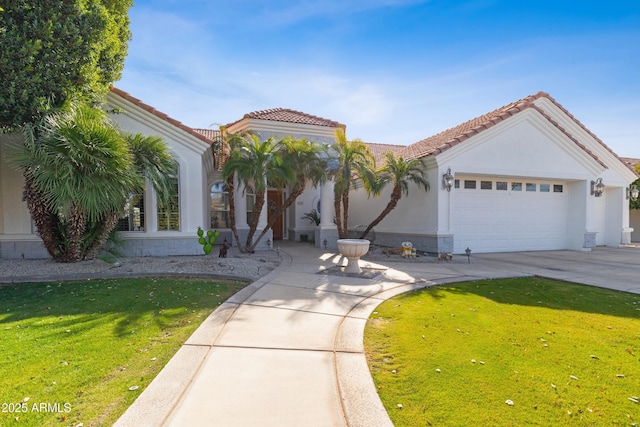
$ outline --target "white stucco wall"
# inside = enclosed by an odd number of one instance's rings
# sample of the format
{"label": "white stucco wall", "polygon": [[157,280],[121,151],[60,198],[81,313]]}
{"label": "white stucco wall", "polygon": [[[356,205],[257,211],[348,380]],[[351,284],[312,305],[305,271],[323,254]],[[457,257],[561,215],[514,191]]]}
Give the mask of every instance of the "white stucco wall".
{"label": "white stucco wall", "polygon": [[[431,191],[426,194],[414,191],[377,227],[376,231],[420,236],[429,235],[441,237],[458,234],[459,239],[462,228],[455,222],[459,215],[452,210],[458,205],[455,198],[466,197],[464,191],[453,189],[450,193],[443,189],[441,184],[442,176],[449,167],[457,179],[471,178],[479,181],[483,179],[540,183],[544,182],[559,183],[563,185],[568,207],[565,211],[566,237],[561,236],[555,241],[569,249],[580,250],[590,243],[587,233],[594,233],[595,245],[620,245],[622,232],[628,225],[628,214],[624,208],[624,182],[628,179],[616,158],[606,150],[599,150],[603,160],[613,165],[605,167],[535,110],[531,109],[522,112],[441,153],[430,163],[429,176]],[[385,191],[380,200],[367,200],[363,190],[352,192],[350,225],[368,223],[384,207],[390,190]],[[596,198],[590,194],[590,182],[601,176],[607,187],[603,196]],[[519,226],[530,234],[535,233],[530,227],[544,227],[544,221],[537,221],[532,218],[532,222]],[[536,205],[537,210],[545,207]],[[582,130],[582,137],[588,134]],[[492,197],[488,191],[485,197]],[[557,220],[554,227],[558,229]]]}
{"label": "white stucco wall", "polygon": [[22,195],[24,187],[24,182],[21,172],[8,165],[6,158],[7,147],[5,144],[11,141],[15,142],[18,138],[13,138],[6,135],[0,135],[0,238],[15,238],[32,236],[38,238],[32,235],[30,215],[27,208],[26,203],[22,201]]}
{"label": "white stucco wall", "polygon": [[164,139],[179,165],[180,231],[157,231],[157,225],[156,198],[151,186],[147,186],[145,197],[146,228],[143,233],[135,232],[123,233],[125,237],[165,237],[186,235],[195,236],[198,227],[209,228],[209,184],[208,175],[212,174],[211,167],[211,147],[205,142],[115,95],[109,94],[109,103],[119,107],[124,112],[111,116],[120,128],[128,132],[159,136]]}

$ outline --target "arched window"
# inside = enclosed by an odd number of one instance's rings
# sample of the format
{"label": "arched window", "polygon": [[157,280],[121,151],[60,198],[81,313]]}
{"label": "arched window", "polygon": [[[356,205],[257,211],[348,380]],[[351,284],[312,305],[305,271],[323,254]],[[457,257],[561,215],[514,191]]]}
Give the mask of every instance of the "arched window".
{"label": "arched window", "polygon": [[249,186],[245,187],[246,209],[246,218],[247,224],[250,224],[251,218],[255,203],[255,193],[253,189]]}
{"label": "arched window", "polygon": [[211,186],[210,193],[211,221],[210,226],[212,229],[229,228],[229,204],[227,188],[226,184],[222,182],[217,182]]}

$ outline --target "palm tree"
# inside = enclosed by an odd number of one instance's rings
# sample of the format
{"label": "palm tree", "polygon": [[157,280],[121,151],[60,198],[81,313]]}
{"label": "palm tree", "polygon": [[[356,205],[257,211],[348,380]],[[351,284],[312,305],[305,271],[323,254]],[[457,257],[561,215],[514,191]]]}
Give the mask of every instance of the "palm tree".
{"label": "palm tree", "polygon": [[388,204],[383,210],[367,227],[359,238],[364,239],[371,229],[380,223],[397,205],[402,196],[408,195],[409,187],[409,183],[413,183],[427,191],[429,190],[429,184],[425,175],[425,166],[422,159],[415,159],[405,160],[400,156],[396,158],[392,152],[385,153],[386,163],[380,170],[378,183],[381,184],[374,187],[374,191],[378,192],[387,184],[393,182],[393,187]]}
{"label": "palm tree", "polygon": [[165,191],[170,188],[170,177],[177,171],[175,162],[160,139],[155,137],[125,136],[112,124],[104,111],[82,104],[72,106],[69,110],[47,116],[37,128],[25,127],[25,141],[13,152],[13,163],[22,169],[25,180],[25,197],[34,222],[48,252],[56,261],[73,262],[94,257],[114,227],[129,194],[144,191],[145,177],[149,178],[158,192],[161,201],[170,196]]}
{"label": "palm tree", "polygon": [[335,183],[334,190],[334,205],[339,238],[343,239],[348,237],[348,224],[349,192],[352,186],[356,185],[358,179],[366,188],[370,189],[374,185],[375,179],[375,161],[368,147],[365,143],[358,139],[351,141],[347,141],[344,129],[340,128],[335,131],[336,143],[331,146],[337,157],[338,161],[338,168],[333,174]]}
{"label": "palm tree", "polygon": [[[223,166],[222,174],[227,183],[236,176],[238,181],[246,185],[254,185],[255,202],[249,224],[249,232],[243,248],[238,240],[239,249],[243,251],[252,251],[257,243],[252,240],[256,231],[262,209],[264,205],[264,198],[269,182],[291,181],[293,177],[293,172],[291,168],[284,164],[279,152],[283,148],[281,144],[272,137],[260,142],[259,135],[247,134],[243,136],[233,135],[229,138],[230,150],[229,158]],[[237,230],[233,234],[237,237]]]}
{"label": "palm tree", "polygon": [[[291,138],[286,138],[278,142],[282,147],[279,151],[283,167],[291,169],[293,173],[292,176],[286,175],[280,175],[268,183],[277,188],[283,188],[288,185],[292,185],[288,196],[272,215],[272,219],[262,231],[250,250],[253,250],[255,246],[275,223],[283,212],[292,205],[296,200],[305,190],[308,182],[310,182],[315,186],[327,180],[326,156],[320,155],[327,150],[325,146],[313,142],[304,138],[299,139]],[[293,180],[289,179],[293,176]]]}

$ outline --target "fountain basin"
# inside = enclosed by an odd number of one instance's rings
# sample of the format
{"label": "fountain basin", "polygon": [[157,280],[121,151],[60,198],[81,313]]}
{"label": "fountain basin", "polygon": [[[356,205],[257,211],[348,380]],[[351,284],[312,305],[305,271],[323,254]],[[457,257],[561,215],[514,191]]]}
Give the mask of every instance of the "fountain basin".
{"label": "fountain basin", "polygon": [[345,273],[353,273],[360,274],[362,271],[359,265],[359,258],[367,253],[369,249],[370,241],[365,239],[338,239],[337,242],[339,253],[348,259],[348,263],[345,269]]}

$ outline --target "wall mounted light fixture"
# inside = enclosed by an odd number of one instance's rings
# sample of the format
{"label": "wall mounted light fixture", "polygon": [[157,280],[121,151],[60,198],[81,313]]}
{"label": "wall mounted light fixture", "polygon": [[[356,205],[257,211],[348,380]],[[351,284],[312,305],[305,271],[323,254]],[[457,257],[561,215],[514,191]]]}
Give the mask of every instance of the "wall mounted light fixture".
{"label": "wall mounted light fixture", "polygon": [[450,192],[453,186],[454,181],[454,177],[451,172],[451,170],[449,167],[447,171],[443,176],[443,188],[444,188],[449,192]]}
{"label": "wall mounted light fixture", "polygon": [[640,194],[640,190],[638,188],[636,184],[632,184],[630,190],[628,188],[628,197],[630,192],[630,199],[633,201],[637,200]]}
{"label": "wall mounted light fixture", "polygon": [[602,181],[602,178],[597,178],[596,181],[591,181],[591,195],[595,196],[596,197],[601,197],[604,191],[605,186]]}

